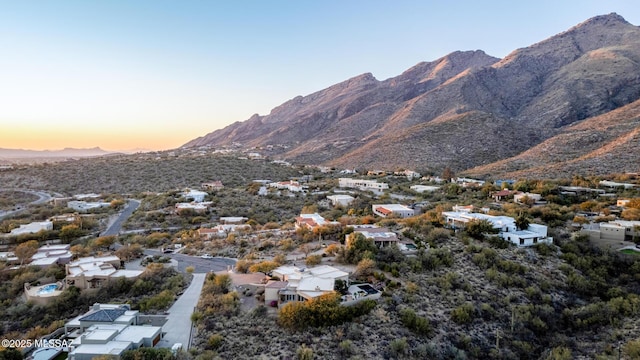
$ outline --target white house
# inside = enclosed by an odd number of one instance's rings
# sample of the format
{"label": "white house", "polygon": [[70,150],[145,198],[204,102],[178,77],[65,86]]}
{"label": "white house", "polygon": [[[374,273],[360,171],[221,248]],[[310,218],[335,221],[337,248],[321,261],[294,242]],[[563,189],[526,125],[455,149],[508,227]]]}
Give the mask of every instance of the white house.
{"label": "white house", "polygon": [[296,222],[295,224],[296,228],[305,228],[312,229],[319,226],[330,225],[338,225],[341,223],[334,221],[329,221],[317,213],[311,214],[300,214],[300,216],[296,217]]}
{"label": "white house", "polygon": [[455,182],[459,184],[464,187],[472,187],[483,186],[485,183],[485,181],[476,179],[468,178],[463,178],[459,177],[455,179]]}
{"label": "white house", "polygon": [[236,233],[243,230],[247,230],[251,229],[251,226],[247,224],[220,224],[210,228],[201,228],[197,230],[200,237],[208,239],[226,237],[231,233]]}
{"label": "white house", "polygon": [[90,202],[74,200],[75,201],[68,201],[67,206],[68,207],[79,212],[86,212],[92,210],[110,206],[112,205],[108,202]]}
{"label": "white house", "polygon": [[189,209],[193,210],[196,213],[203,214],[201,213],[206,213],[209,207],[212,203],[213,202],[194,202],[190,203],[176,203],[175,208],[178,213],[180,210]]}
{"label": "white house", "polygon": [[339,178],[339,188],[355,188],[364,191],[371,191],[379,193],[390,188],[387,183],[380,183],[375,180],[368,180],[348,178]]}
{"label": "white house", "polygon": [[203,183],[202,182],[201,187],[205,190],[210,191],[214,191],[219,190],[224,188],[224,186],[222,182],[218,180],[219,181],[215,181]]}
{"label": "white house", "polygon": [[382,228],[375,225],[353,225],[354,230],[352,233],[345,235],[345,244],[348,248],[355,234],[362,234],[365,238],[373,240],[375,245],[380,248],[392,245],[393,244],[398,244],[399,238],[398,240],[397,234],[393,232],[386,228]]}
{"label": "white house", "polygon": [[301,268],[294,266],[285,265],[273,270],[272,275],[277,277],[282,281],[286,282],[286,287],[281,283],[272,286],[278,289],[278,305],[293,301],[303,301],[312,299],[321,295],[329,293],[334,291],[336,281],[340,280],[348,282],[349,274],[336,268],[330,266],[324,265],[308,268]]}
{"label": "white house", "polygon": [[327,196],[327,200],[328,199],[332,202],[333,206],[347,206],[351,204],[354,200],[353,196],[348,195],[336,194],[338,195],[333,195]]}
{"label": "white house", "polygon": [[432,192],[439,189],[441,187],[437,186],[417,185],[413,185],[409,187],[411,188],[410,189],[415,191],[419,193],[430,192]]}
{"label": "white house", "polygon": [[507,216],[494,216],[480,213],[460,212],[444,212],[441,214],[445,217],[447,225],[454,228],[464,228],[466,224],[472,221],[488,220],[493,226],[493,228],[499,231],[499,236],[508,241],[518,246],[530,246],[541,242],[548,243],[552,243],[552,238],[547,236],[547,226],[536,224],[530,224],[527,230],[518,230],[515,223],[515,219]]}
{"label": "white house", "polygon": [[204,201],[205,197],[208,193],[203,191],[188,189],[188,191],[183,193],[183,195],[187,200],[191,199],[194,202],[199,203]]}
{"label": "white house", "polygon": [[537,202],[541,200],[542,198],[543,197],[539,194],[533,193],[524,193],[520,192],[514,194],[514,202],[517,203],[521,203],[527,198],[533,201],[533,202]]}
{"label": "white house", "polygon": [[41,246],[33,256],[30,265],[34,265],[42,267],[45,267],[56,264],[65,264],[69,263],[73,259],[73,255],[70,251],[70,244],[60,244],[58,245],[47,245]]}
{"label": "white house", "polygon": [[44,221],[40,222],[34,222],[27,224],[20,225],[20,227],[15,229],[11,230],[10,235],[19,235],[24,234],[37,233],[41,231],[48,231],[53,230],[53,223],[50,221]]}
{"label": "white house", "polygon": [[406,206],[399,204],[373,204],[372,209],[373,213],[379,216],[384,217],[394,216],[402,218],[410,217],[415,215],[414,210]]}
{"label": "white house", "polygon": [[126,351],[143,347],[155,347],[162,338],[162,326],[157,326],[141,323],[138,310],[130,310],[129,305],[113,304],[94,304],[87,313],[78,316],[65,324],[65,335],[73,339],[70,344],[68,359],[73,360],[89,360],[101,355],[120,356]]}
{"label": "white house", "polygon": [[291,192],[300,192],[304,190],[304,187],[300,185],[300,183],[296,181],[290,180],[289,181],[277,182],[273,182],[268,184],[270,185],[268,186],[276,188],[280,190],[287,190]]}
{"label": "white house", "polygon": [[111,256],[93,257],[94,256],[77,259],[65,265],[66,277],[67,284],[75,286],[81,289],[98,288],[102,287],[107,281],[121,277],[129,279],[136,279],[144,272],[139,270],[126,270],[118,269],[121,261],[117,256]]}
{"label": "white house", "polygon": [[603,180],[599,182],[600,187],[601,186],[610,187],[614,188],[617,187],[622,187],[626,189],[628,189],[632,188],[636,186],[635,184],[627,183],[623,183],[605,180]]}

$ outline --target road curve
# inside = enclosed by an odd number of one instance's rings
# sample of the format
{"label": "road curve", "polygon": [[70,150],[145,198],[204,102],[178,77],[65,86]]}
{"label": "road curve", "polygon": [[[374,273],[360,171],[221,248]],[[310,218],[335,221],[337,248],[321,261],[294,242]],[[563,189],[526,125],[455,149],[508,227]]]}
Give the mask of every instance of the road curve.
{"label": "road curve", "polygon": [[102,233],[101,232],[100,236],[108,236],[112,235],[114,236],[119,234],[121,230],[124,223],[140,205],[141,201],[133,199],[129,199],[126,206],[115,221]]}

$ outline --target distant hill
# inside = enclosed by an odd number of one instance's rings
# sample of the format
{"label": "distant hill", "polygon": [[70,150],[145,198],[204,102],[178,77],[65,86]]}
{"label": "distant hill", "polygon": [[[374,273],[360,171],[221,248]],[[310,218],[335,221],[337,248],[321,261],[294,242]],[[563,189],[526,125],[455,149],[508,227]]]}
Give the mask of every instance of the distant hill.
{"label": "distant hill", "polygon": [[525,48],[517,49],[503,59],[494,58],[481,51],[454,52],[435,61],[420,63],[396,77],[381,81],[366,73],[307,96],[299,96],[275,108],[266,116],[256,115],[188,142],[183,147],[199,146],[257,148],[261,153],[296,162],[322,164],[348,168],[359,167],[387,169],[408,168],[437,171],[447,166],[457,171],[488,175],[512,174],[524,176],[544,173],[548,176],[581,173],[587,174],[639,170],[637,143],[639,127],[635,102],[640,99],[640,29],[615,13],[594,17],[564,32]]}
{"label": "distant hill", "polygon": [[88,157],[102,156],[115,153],[103,150],[98,147],[94,148],[83,149],[67,148],[60,150],[41,150],[43,151],[36,150],[8,149],[0,148],[0,158],[9,159],[45,158],[53,158]]}

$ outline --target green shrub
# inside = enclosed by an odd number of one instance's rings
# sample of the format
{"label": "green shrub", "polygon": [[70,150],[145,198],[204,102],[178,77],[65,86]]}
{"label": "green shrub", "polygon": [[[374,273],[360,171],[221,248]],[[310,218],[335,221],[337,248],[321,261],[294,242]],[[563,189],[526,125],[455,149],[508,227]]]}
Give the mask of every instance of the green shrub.
{"label": "green shrub", "polygon": [[456,308],[451,311],[451,317],[453,321],[459,324],[467,324],[472,322],[474,318],[474,312],[475,310],[473,304],[470,303],[466,303]]}

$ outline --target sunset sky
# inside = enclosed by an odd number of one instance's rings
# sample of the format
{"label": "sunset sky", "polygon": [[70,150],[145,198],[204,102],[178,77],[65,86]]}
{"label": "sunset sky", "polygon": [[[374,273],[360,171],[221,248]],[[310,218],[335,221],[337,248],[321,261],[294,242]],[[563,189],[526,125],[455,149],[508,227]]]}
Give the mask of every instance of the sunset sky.
{"label": "sunset sky", "polygon": [[503,57],[513,50],[533,44],[596,15],[616,12],[635,25],[640,24],[640,8],[636,0],[527,1],[525,5],[512,1],[390,1],[386,0],[258,1],[151,0],[67,1],[0,1],[0,148],[45,149],[100,147],[109,150],[149,149],[156,150],[176,148],[190,140],[236,121],[247,120],[253,113],[268,114],[271,109],[298,95],[306,95],[365,72],[371,72],[379,81],[394,76],[421,61],[431,61],[457,50],[483,50],[491,56]]}

